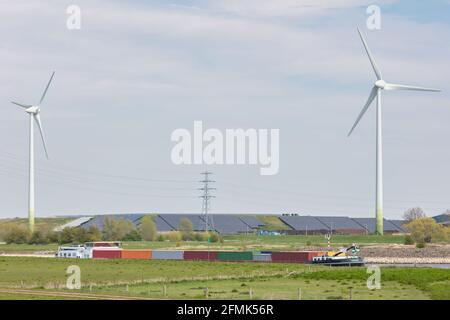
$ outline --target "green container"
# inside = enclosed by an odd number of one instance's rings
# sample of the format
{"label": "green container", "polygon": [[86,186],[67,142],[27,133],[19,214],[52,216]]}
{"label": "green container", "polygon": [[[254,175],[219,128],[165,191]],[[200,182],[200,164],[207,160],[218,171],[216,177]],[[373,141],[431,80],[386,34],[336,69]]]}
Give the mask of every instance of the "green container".
{"label": "green container", "polygon": [[252,261],[253,259],[253,253],[251,252],[229,252],[221,251],[223,252],[218,252],[218,260],[223,261]]}

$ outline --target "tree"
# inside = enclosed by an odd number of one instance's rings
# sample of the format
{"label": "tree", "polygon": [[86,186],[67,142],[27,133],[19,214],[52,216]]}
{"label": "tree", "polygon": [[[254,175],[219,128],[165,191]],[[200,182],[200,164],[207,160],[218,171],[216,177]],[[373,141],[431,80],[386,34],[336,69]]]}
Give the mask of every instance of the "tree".
{"label": "tree", "polygon": [[150,216],[145,216],[141,219],[141,223],[139,229],[140,234],[142,239],[146,241],[155,241],[157,236],[157,228],[155,223],[152,217]]}
{"label": "tree", "polygon": [[209,235],[208,233],[200,232],[195,232],[194,234],[193,232],[193,237],[195,241],[208,241]]}
{"label": "tree", "polygon": [[39,230],[35,230],[31,235],[28,240],[28,244],[48,244],[49,242],[48,238],[47,237],[43,232]]}
{"label": "tree", "polygon": [[411,208],[404,212],[403,217],[407,222],[410,222],[417,219],[424,218],[426,217],[426,215],[423,210],[419,207],[414,207],[416,208]]}
{"label": "tree", "polygon": [[65,227],[61,232],[59,236],[59,244],[69,244],[75,242],[76,242],[76,229],[72,227]]}
{"label": "tree", "polygon": [[215,232],[211,232],[209,236],[209,241],[214,243],[217,242],[222,242],[222,240],[221,236],[217,233]]}
{"label": "tree", "polygon": [[138,231],[139,230],[134,229],[129,233],[125,235],[122,239],[122,241],[140,241],[143,239]]}
{"label": "tree", "polygon": [[51,243],[59,243],[59,238],[60,232],[51,231],[47,233],[47,238],[50,244]]}
{"label": "tree", "polygon": [[182,240],[182,236],[180,232],[176,231],[172,231],[165,234],[165,238],[171,242],[177,242],[181,240]]}
{"label": "tree", "polygon": [[135,230],[135,226],[131,221],[123,219],[106,218],[104,223],[103,234],[103,240],[108,241],[116,241],[121,240],[128,234]]}
{"label": "tree", "polygon": [[82,244],[88,241],[88,233],[87,229],[83,228],[84,227],[79,227],[74,230],[74,242],[76,242],[78,244]]}
{"label": "tree", "polygon": [[412,239],[417,243],[428,243],[433,242],[448,241],[448,233],[445,227],[437,223],[434,219],[425,217],[414,220],[405,225],[408,230],[411,234]]}
{"label": "tree", "polygon": [[88,228],[87,233],[87,237],[86,241],[89,242],[99,241],[102,239],[102,235],[100,230],[96,226],[92,226]]}
{"label": "tree", "polygon": [[192,240],[193,236],[193,225],[191,220],[187,218],[182,218],[180,221],[180,225],[179,229],[181,233],[182,237],[182,239],[186,241],[188,240]]}
{"label": "tree", "polygon": [[102,239],[102,235],[99,229],[95,226],[92,226],[86,229],[82,227],[75,228],[71,227],[65,228],[59,233],[52,232],[47,234],[47,238],[49,242],[55,242],[56,239],[59,244],[68,244],[73,243],[82,244],[86,242],[96,241],[100,241]]}
{"label": "tree", "polygon": [[135,226],[130,220],[120,219],[119,218],[117,225],[117,237],[119,237],[115,240],[122,240],[126,237],[125,236],[136,230]]}
{"label": "tree", "polygon": [[410,236],[412,235],[406,235],[404,239],[404,244],[406,245],[410,245],[414,244],[414,241],[412,237]]}
{"label": "tree", "polygon": [[110,241],[118,240],[117,237],[117,223],[116,219],[110,218],[105,218],[103,227],[102,238],[103,240]]}
{"label": "tree", "polygon": [[28,240],[30,236],[30,234],[27,228],[23,226],[17,225],[12,227],[9,231],[7,231],[4,237],[4,241],[8,244],[14,243],[17,244],[22,244],[27,243]]}

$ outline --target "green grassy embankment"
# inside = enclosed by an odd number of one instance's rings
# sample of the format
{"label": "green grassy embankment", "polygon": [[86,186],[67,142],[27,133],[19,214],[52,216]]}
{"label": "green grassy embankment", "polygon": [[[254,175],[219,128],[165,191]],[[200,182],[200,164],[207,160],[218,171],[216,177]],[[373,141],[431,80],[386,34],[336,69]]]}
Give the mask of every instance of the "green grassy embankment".
{"label": "green grassy embankment", "polygon": [[[51,290],[64,290],[67,277],[66,273],[67,267],[74,264],[80,266],[83,289],[71,292],[133,296],[148,298],[193,299],[206,298],[204,289],[208,287],[208,299],[250,299],[250,290],[254,299],[298,299],[299,288],[303,299],[349,299],[351,293],[353,299],[450,299],[450,269],[414,268],[402,268],[382,267],[381,272],[381,290],[369,290],[366,285],[367,277],[366,268],[334,268],[297,264],[198,262],[184,261],[128,260],[87,260],[51,259],[20,257],[0,257],[0,288],[23,288]],[[0,298],[7,298],[12,294],[0,294]],[[166,296],[163,295],[165,285]]]}

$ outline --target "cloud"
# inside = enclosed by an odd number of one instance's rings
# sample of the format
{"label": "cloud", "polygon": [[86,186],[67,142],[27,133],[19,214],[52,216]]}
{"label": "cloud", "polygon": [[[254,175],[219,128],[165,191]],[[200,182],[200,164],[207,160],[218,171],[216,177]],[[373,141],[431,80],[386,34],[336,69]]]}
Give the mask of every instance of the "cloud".
{"label": "cloud", "polygon": [[[366,98],[374,77],[355,29],[356,25],[364,26],[366,1],[191,1],[190,5],[168,5],[164,2],[80,1],[83,28],[79,31],[68,31],[65,26],[67,2],[43,1],[38,5],[29,1],[4,2],[0,4],[0,31],[4,36],[0,45],[0,59],[4,66],[0,75],[0,95],[6,105],[12,97],[28,103],[38,99],[52,70],[57,69],[56,77],[42,110],[52,162],[40,162],[38,167],[49,171],[66,166],[75,170],[62,170],[68,175],[67,180],[55,174],[40,177],[39,213],[74,211],[128,211],[132,210],[195,211],[199,208],[197,197],[177,202],[173,200],[119,195],[136,192],[134,182],[108,181],[88,175],[92,190],[82,183],[78,171],[108,172],[122,175],[162,179],[196,179],[199,167],[175,167],[169,162],[171,130],[181,127],[190,127],[193,120],[203,120],[208,127],[229,128],[244,127],[281,129],[282,148],[280,176],[262,180],[252,168],[216,167],[217,181],[231,180],[239,184],[256,184],[270,189],[293,185],[298,192],[325,195],[325,201],[300,201],[295,197],[274,200],[270,208],[257,204],[261,195],[255,192],[239,193],[241,197],[252,199],[252,203],[235,203],[225,192],[217,197],[217,211],[309,210],[313,213],[332,209],[365,212],[372,210],[373,114],[369,113],[352,141],[344,138]],[[387,168],[391,173],[406,159],[401,155],[415,153],[408,168],[414,170],[418,181],[429,181],[429,176],[449,177],[445,168],[449,154],[439,146],[450,133],[444,124],[449,115],[444,106],[448,105],[449,95],[445,92],[439,95],[386,95],[386,130]],[[450,44],[441,40],[448,38],[449,26],[437,23],[418,23],[400,15],[383,14],[382,31],[363,30],[378,63],[389,81],[448,88]],[[25,115],[14,107],[1,108],[0,150],[7,150],[26,162],[27,131]],[[0,214],[24,212],[23,181],[15,182],[14,176],[24,174],[19,166],[3,172],[9,183],[0,183],[0,193],[11,195],[0,209]],[[411,186],[403,187],[401,181],[412,173],[401,167],[402,174],[389,181],[399,189],[390,190],[393,198],[409,197],[416,190]],[[337,191],[369,200],[356,207],[350,201],[335,203],[330,196]],[[443,159],[426,172],[421,170],[421,162],[430,161],[416,149],[424,148]],[[424,193],[425,198],[445,198],[449,191],[446,184],[437,184]],[[159,185],[137,184],[142,193]],[[394,215],[397,209],[388,209]]]}
{"label": "cloud", "polygon": [[[263,1],[253,0],[218,0],[220,1],[206,2],[210,5],[204,4],[214,11],[229,13],[249,17],[284,17],[282,18],[310,15],[316,15],[321,14],[330,10],[351,8],[367,6],[373,4],[372,1],[348,0],[339,1],[327,0],[267,0]],[[379,5],[395,2],[395,0],[384,0],[377,3]],[[205,3],[203,0],[199,3]]]}

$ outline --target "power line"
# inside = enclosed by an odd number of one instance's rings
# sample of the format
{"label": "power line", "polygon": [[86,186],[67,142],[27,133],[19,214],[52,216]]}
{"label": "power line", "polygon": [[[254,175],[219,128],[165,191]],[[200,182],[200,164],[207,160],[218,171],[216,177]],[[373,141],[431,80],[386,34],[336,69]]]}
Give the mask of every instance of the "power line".
{"label": "power line", "polygon": [[203,193],[200,197],[201,199],[202,197],[202,213],[205,223],[205,232],[209,232],[209,227],[211,227],[211,229],[214,229],[214,225],[212,217],[211,218],[209,214],[210,206],[210,200],[211,198],[215,198],[215,196],[211,194],[211,190],[212,191],[217,189],[209,185],[216,182],[214,181],[209,179],[209,175],[213,174],[212,173],[208,171],[206,171],[201,173],[201,175],[204,175],[204,179],[199,182],[203,183],[203,187],[198,189],[204,192]]}
{"label": "power line", "polygon": [[[363,202],[366,203],[373,202],[368,198],[360,198],[352,196],[342,195],[334,194],[336,195],[315,194],[298,192],[292,189],[296,187],[295,184],[288,189],[281,187],[266,187],[258,185],[254,185],[246,184],[248,185],[234,183],[225,181],[221,181],[221,184],[228,185],[233,188],[239,188],[256,193],[263,193],[270,194],[270,197],[279,196],[288,196],[292,195],[298,198],[320,198],[321,202],[324,199],[335,199],[339,201]],[[436,200],[431,200],[415,199],[411,200],[387,199],[386,202],[391,203],[409,203],[413,202],[422,203],[427,203],[444,204],[448,205],[450,204],[449,200],[440,201]]]}
{"label": "power line", "polygon": [[[101,177],[108,178],[113,178],[127,180],[133,180],[147,182],[170,183],[195,183],[195,180],[186,180],[164,179],[158,179],[142,177],[120,175],[107,173],[103,172],[99,172],[87,170],[80,170],[77,168],[70,166],[52,163],[51,167],[48,167],[47,162],[41,162],[40,170],[45,170],[49,172],[53,172],[58,174],[62,174],[67,173],[74,175],[84,175]],[[26,163],[26,161],[19,156],[2,150],[3,154],[0,154],[0,157],[7,160],[12,161],[16,164],[20,162]]]}
{"label": "power line", "polygon": [[[192,187],[186,186],[185,183],[194,183],[199,181],[191,180],[175,180],[157,179],[142,177],[134,177],[88,171],[81,171],[72,167],[52,165],[51,168],[44,161],[37,169],[39,179],[45,180],[57,185],[61,185],[86,191],[130,197],[167,198],[197,198],[196,194],[192,195]],[[244,184],[238,184],[234,182],[221,180],[221,184],[226,188],[222,189],[224,200],[249,204],[264,205],[283,209],[286,205],[286,200],[295,200],[302,205],[310,208],[317,207],[324,211],[326,207],[334,207],[328,211],[337,212],[341,209],[348,211],[366,208],[364,204],[369,203],[368,199],[344,195],[329,195],[305,193],[281,187],[255,185],[249,184],[247,180]],[[27,161],[14,154],[1,150],[0,155],[0,176],[23,181],[27,180],[27,175],[23,169]],[[450,205],[449,201],[433,201],[420,199],[408,200],[401,200],[387,199],[385,203],[392,203],[388,208],[402,210],[406,209],[405,203],[430,204],[436,204],[428,210],[441,211]],[[210,210],[210,198],[214,197],[209,191],[213,189],[209,185],[208,197],[204,211],[209,221],[209,226],[212,226],[212,218],[208,214]],[[164,194],[164,191],[175,191],[179,194]],[[148,195],[144,190],[155,190]],[[171,186],[163,184],[169,182]],[[139,189],[134,191],[128,189]],[[443,205],[439,208],[434,207]]]}
{"label": "power line", "polygon": [[[114,185],[129,186],[142,189],[142,187],[131,182],[131,180],[145,182],[168,183],[195,183],[195,180],[157,179],[142,177],[136,177],[98,172],[87,170],[81,171],[72,167],[52,164],[52,167],[48,167],[44,161],[42,165],[35,170],[46,175],[57,176],[62,179],[92,184],[100,182],[94,177],[110,178],[114,180]],[[233,188],[245,189],[251,193],[255,193],[254,198],[259,194],[267,194],[270,198],[277,197],[294,197],[302,199],[305,201],[312,201],[303,198],[319,198],[321,203],[325,200],[342,201],[346,203],[355,202],[368,203],[373,201],[368,198],[360,198],[348,195],[342,195],[335,194],[331,195],[304,193],[293,190],[296,186],[293,185],[287,189],[279,186],[275,187],[270,187],[258,185],[247,184],[239,184],[225,180],[220,183]],[[448,206],[450,204],[448,200],[438,201],[440,200],[420,199],[407,200],[403,199],[386,199],[386,203],[409,203],[414,202],[428,204],[436,204]],[[7,161],[11,161],[10,166],[16,167],[21,171],[21,166],[16,162],[27,162],[15,154],[2,150],[0,157]],[[166,187],[160,185],[156,186],[145,186],[146,189],[171,190],[188,190],[189,186],[183,187]],[[117,183],[115,179],[128,180],[132,183],[127,183],[123,182]]]}

